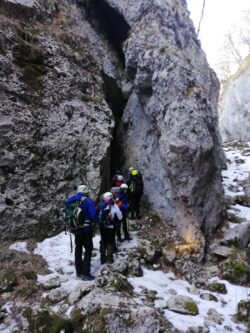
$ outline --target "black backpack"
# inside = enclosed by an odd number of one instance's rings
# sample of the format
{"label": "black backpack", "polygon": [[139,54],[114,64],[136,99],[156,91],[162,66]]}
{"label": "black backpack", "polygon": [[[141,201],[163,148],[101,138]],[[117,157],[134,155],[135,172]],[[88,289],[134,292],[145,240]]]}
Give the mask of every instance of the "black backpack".
{"label": "black backpack", "polygon": [[113,222],[111,214],[111,209],[110,205],[108,205],[100,211],[100,216],[99,214],[100,221],[100,225],[104,225],[102,226],[107,227],[113,225]]}

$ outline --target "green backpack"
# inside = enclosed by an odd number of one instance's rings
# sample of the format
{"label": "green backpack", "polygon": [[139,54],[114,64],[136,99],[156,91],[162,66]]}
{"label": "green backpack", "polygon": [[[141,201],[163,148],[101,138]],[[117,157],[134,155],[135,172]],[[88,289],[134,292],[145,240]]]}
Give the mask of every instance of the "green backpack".
{"label": "green backpack", "polygon": [[65,229],[75,234],[79,229],[81,227],[84,220],[84,219],[81,208],[78,206],[81,205],[87,198],[88,197],[84,197],[79,201],[77,201],[66,205],[64,209],[64,215],[65,225]]}

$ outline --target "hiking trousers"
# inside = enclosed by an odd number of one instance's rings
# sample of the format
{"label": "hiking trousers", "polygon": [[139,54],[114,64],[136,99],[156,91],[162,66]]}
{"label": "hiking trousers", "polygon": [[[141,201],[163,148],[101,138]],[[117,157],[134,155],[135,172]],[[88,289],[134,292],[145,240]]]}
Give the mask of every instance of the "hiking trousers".
{"label": "hiking trousers", "polygon": [[127,217],[125,212],[123,212],[123,216],[122,221],[120,221],[116,224],[118,225],[117,228],[117,234],[118,240],[119,240],[123,239],[121,237],[121,222],[122,224],[124,236],[125,238],[129,238],[129,235],[127,223]]}
{"label": "hiking trousers", "polygon": [[109,263],[113,263],[113,255],[115,247],[115,228],[111,229],[103,227],[105,226],[100,226],[100,233],[101,237],[100,246],[100,250],[101,264],[104,264],[105,262]]}
{"label": "hiking trousers", "polygon": [[135,193],[130,193],[129,198],[130,207],[131,217],[132,219],[135,218],[135,214],[137,219],[140,215],[140,204],[141,194]]}
{"label": "hiking trousers", "polygon": [[[83,230],[80,230],[75,236],[75,262],[76,274],[79,275],[90,275],[90,269],[91,261],[93,246],[92,236],[92,232],[88,233],[83,233]],[[83,246],[85,250],[84,253],[84,259],[82,259],[83,250]]]}

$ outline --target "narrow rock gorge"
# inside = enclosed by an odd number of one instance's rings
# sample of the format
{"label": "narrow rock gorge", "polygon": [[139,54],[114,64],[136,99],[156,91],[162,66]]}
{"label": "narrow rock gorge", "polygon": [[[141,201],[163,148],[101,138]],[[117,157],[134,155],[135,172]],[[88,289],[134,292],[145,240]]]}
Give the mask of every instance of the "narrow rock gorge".
{"label": "narrow rock gorge", "polygon": [[241,141],[250,141],[250,93],[249,95],[250,88],[250,55],[247,56],[239,67],[236,73],[232,77],[231,76],[223,89],[219,104],[219,118],[220,130],[223,142],[229,142],[234,140]]}
{"label": "narrow rock gorge", "polygon": [[88,184],[94,198],[109,188],[110,173],[118,167],[124,170],[131,164],[143,173],[145,186],[144,203],[166,220],[174,220],[180,235],[188,241],[202,237],[200,230],[206,235],[212,232],[220,222],[223,194],[221,180],[221,166],[223,162],[223,154],[221,149],[216,106],[218,97],[219,84],[215,74],[209,67],[190,19],[185,0],[152,1],[110,0],[103,1],[69,0],[3,0],[0,4],[0,92],[1,96],[0,105],[1,154],[0,169],[1,188],[0,201],[0,216],[1,240],[34,237],[40,240],[62,229],[62,207],[65,199],[79,182]]}

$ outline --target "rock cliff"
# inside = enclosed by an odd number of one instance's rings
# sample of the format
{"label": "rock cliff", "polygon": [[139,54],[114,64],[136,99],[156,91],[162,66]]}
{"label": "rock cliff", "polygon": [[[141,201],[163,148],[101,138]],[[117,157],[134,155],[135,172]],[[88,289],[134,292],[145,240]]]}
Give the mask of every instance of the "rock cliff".
{"label": "rock cliff", "polygon": [[236,74],[231,77],[228,82],[223,92],[219,105],[219,122],[222,139],[225,142],[236,140],[241,141],[250,141],[250,54],[243,62]]}
{"label": "rock cliff", "polygon": [[204,53],[201,49],[188,13],[185,1],[173,0],[165,1],[97,0],[62,0],[3,0],[0,5],[0,95],[1,160],[0,165],[1,193],[0,198],[0,226],[2,239],[34,237],[42,238],[60,229],[62,220],[61,211],[63,200],[73,192],[73,187],[80,182],[88,184],[94,197],[108,188],[109,175],[116,167],[126,168],[131,164],[141,170],[145,184],[145,201],[164,218],[174,220],[182,236],[191,241],[194,233],[201,229],[206,233],[210,233],[220,221],[222,195],[221,174],[222,155],[217,125],[217,103],[219,84],[214,72],[209,68]]}

